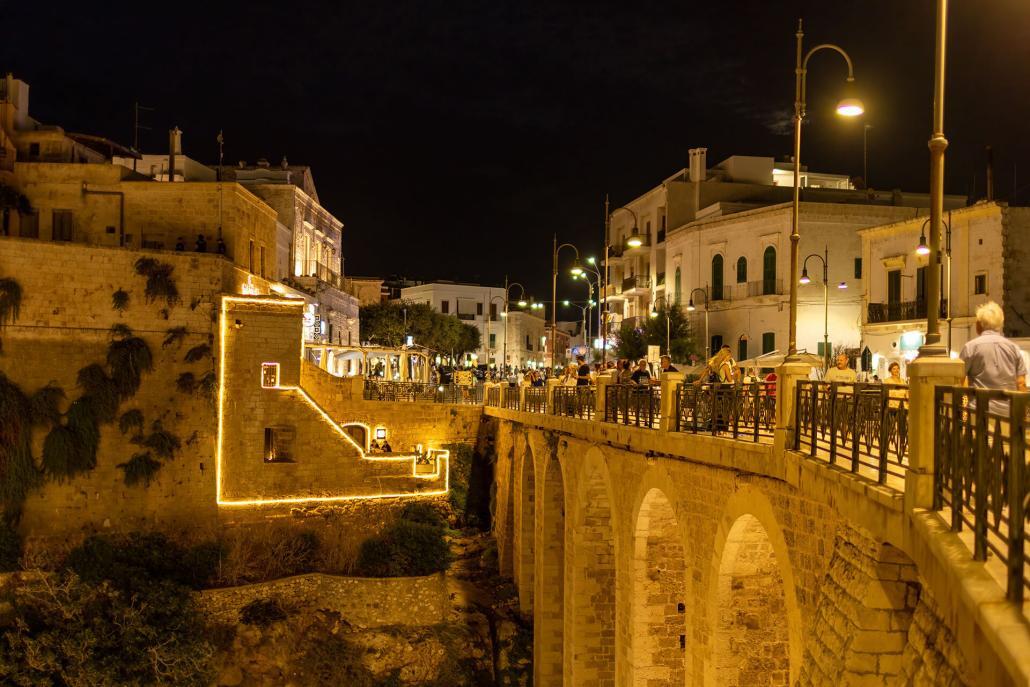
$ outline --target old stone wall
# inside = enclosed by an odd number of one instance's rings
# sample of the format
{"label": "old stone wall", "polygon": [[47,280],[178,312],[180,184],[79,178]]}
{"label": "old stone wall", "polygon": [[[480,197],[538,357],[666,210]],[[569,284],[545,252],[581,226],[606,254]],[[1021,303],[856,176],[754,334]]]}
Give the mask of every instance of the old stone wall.
{"label": "old stone wall", "polygon": [[921,593],[913,615],[902,657],[900,674],[904,684],[914,687],[964,687],[973,684],[968,674],[966,663],[953,634],[942,617],[938,605],[921,579]]}
{"label": "old stone wall", "polygon": [[1002,209],[1003,218],[1002,227],[1002,254],[1003,268],[1002,301],[1005,314],[1005,335],[1012,337],[1030,337],[1030,277],[1026,268],[1030,261],[1030,247],[1026,239],[1030,232],[1030,208],[1022,207],[1006,207]]}
{"label": "old stone wall", "polygon": [[[22,522],[26,534],[44,536],[75,536],[80,532],[106,528],[122,530],[187,523],[197,528],[216,523],[214,498],[216,419],[214,399],[201,393],[182,393],[175,386],[182,373],[191,373],[198,380],[215,370],[217,293],[238,288],[250,278],[219,256],[156,251],[146,254],[170,264],[180,300],[172,305],[162,299],[148,303],[144,295],[145,279],[134,272],[133,263],[142,253],[108,248],[5,238],[0,241],[0,277],[12,278],[22,287],[23,299],[17,320],[0,331],[3,346],[0,369],[28,394],[51,382],[62,388],[70,401],[83,394],[76,381],[78,370],[92,363],[104,364],[113,324],[126,325],[146,341],[154,357],[154,371],[143,375],[141,389],[118,410],[138,409],[144,414],[144,432],[156,421],[179,438],[182,446],[175,458],[166,462],[149,485],[125,486],[123,471],[117,467],[141,449],[113,424],[102,425],[97,465],[92,471],[63,482],[49,481],[27,499]],[[112,307],[112,294],[120,288],[129,294],[128,306],[121,312]],[[210,346],[210,353],[195,362],[185,362],[185,354],[196,346]],[[45,432],[38,429],[34,438],[34,455],[39,459]],[[182,338],[165,346],[164,341],[172,328],[183,328]]]}
{"label": "old stone wall", "polygon": [[339,612],[350,624],[365,627],[393,625],[423,626],[444,622],[450,608],[445,575],[441,573],[419,577],[387,578],[361,578],[313,573],[261,583],[231,588],[204,590],[197,595],[202,610],[210,619],[236,624],[241,609],[247,604],[256,600],[275,599],[285,606],[311,610],[326,610]]}

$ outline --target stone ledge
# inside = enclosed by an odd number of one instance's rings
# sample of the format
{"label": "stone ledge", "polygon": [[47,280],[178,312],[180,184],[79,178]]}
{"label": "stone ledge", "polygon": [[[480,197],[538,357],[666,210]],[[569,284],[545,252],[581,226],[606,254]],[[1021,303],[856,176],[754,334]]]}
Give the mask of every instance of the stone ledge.
{"label": "stone ledge", "polygon": [[339,612],[347,622],[360,627],[375,627],[389,625],[430,625],[445,621],[449,608],[446,580],[444,573],[418,577],[378,578],[347,577],[320,573],[301,575],[236,587],[203,590],[197,594],[198,607],[208,618],[231,623],[238,622],[240,609],[252,601],[276,597],[285,604]]}
{"label": "stone ledge", "polygon": [[910,515],[911,555],[939,608],[941,617],[954,634],[976,684],[998,687],[1030,685],[1030,626],[1025,615],[1005,599],[1005,591],[982,563],[974,561],[970,550],[957,534],[952,532],[937,513],[916,508]]}

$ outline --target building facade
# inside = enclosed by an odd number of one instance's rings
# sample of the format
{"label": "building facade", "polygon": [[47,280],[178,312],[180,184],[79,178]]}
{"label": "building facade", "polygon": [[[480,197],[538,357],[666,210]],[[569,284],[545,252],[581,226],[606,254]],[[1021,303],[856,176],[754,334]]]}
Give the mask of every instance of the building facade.
{"label": "building facade", "polygon": [[437,312],[446,315],[453,315],[465,323],[477,328],[481,336],[481,344],[478,350],[467,355],[466,364],[494,366],[500,364],[503,345],[503,320],[500,314],[504,312],[505,288],[440,280],[401,288],[400,297],[402,301],[428,304]]}
{"label": "building facade", "polygon": [[[550,352],[548,348],[548,334],[549,324],[543,317],[526,310],[508,310],[501,336],[506,337],[506,362],[509,367],[520,369],[546,369],[550,363]],[[556,361],[560,362],[561,357],[556,355]]]}
{"label": "building facade", "polygon": [[[990,300],[1001,305],[1005,313],[1005,336],[1020,338],[1030,336],[1030,280],[1025,276],[1028,254],[1025,237],[1030,235],[1030,208],[1011,208],[996,202],[983,202],[946,213],[942,248],[940,326],[941,340],[956,357],[964,344],[975,335],[975,311],[978,306]],[[925,338],[928,303],[926,285],[927,256],[916,251],[917,246],[927,238],[928,216],[922,215],[897,222],[868,228],[859,232],[863,261],[869,269],[863,293],[862,322],[862,345],[872,353],[872,371],[883,377],[890,362],[899,362],[903,369],[916,355]]]}

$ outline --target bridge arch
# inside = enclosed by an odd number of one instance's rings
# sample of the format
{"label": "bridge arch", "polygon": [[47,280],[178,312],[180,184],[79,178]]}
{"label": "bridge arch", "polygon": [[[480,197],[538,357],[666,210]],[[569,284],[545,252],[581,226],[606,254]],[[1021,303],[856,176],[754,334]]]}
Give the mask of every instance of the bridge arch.
{"label": "bridge arch", "polygon": [[549,442],[540,461],[543,475],[543,488],[536,512],[540,524],[534,546],[538,572],[533,597],[534,631],[534,684],[543,687],[560,686],[564,684],[565,644],[565,585],[566,547],[566,481],[563,466],[558,458],[556,442]]}
{"label": "bridge arch", "polygon": [[705,658],[704,685],[712,687],[740,687],[759,683],[754,680],[761,674],[761,684],[778,685],[793,685],[797,680],[803,656],[802,623],[789,551],[771,503],[762,491],[751,485],[743,485],[728,498],[718,525],[708,583],[707,604],[708,641],[704,653]]}
{"label": "bridge arch", "polygon": [[571,634],[566,660],[571,669],[572,685],[615,685],[616,566],[617,556],[615,541],[613,513],[614,495],[604,453],[598,447],[590,447],[583,458],[577,480],[571,542],[570,594]]}
{"label": "bridge arch", "polygon": [[[655,684],[685,685],[689,659],[687,623],[688,611],[692,605],[689,600],[687,568],[681,526],[672,501],[661,487],[656,486],[657,479],[646,479],[641,492],[643,496],[636,501],[633,516],[630,606],[631,612],[629,633],[630,645],[626,647],[632,676],[628,683],[636,687],[644,687]],[[665,485],[671,484],[666,476]]]}
{"label": "bridge arch", "polygon": [[531,613],[533,609],[533,600],[536,562],[535,555],[537,548],[535,540],[536,528],[536,465],[531,443],[527,438],[521,446],[516,446],[515,451],[522,457],[519,461],[517,492],[517,510],[515,528],[515,577],[520,599],[520,609],[525,613]]}

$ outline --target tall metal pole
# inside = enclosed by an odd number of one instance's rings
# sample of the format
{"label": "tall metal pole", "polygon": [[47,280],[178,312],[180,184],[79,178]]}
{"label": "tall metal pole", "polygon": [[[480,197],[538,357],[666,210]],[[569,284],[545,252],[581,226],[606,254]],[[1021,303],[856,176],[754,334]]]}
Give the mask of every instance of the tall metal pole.
{"label": "tall metal pole", "polygon": [[824,369],[828,369],[830,364],[830,356],[828,330],[828,246],[824,249],[823,270],[824,304]]}
{"label": "tall metal pole", "polygon": [[873,127],[868,124],[864,124],[863,129],[863,182],[866,189],[870,188],[868,173],[868,130]]}
{"label": "tall metal pole", "polygon": [[606,366],[608,309],[607,292],[607,282],[609,266],[609,243],[610,229],[609,198],[606,193],[605,200],[604,239],[604,256],[601,274],[601,285],[599,295],[599,323],[602,345],[602,367]]}
{"label": "tall metal pole", "polygon": [[558,259],[558,247],[556,233],[553,238],[552,288],[551,313],[551,337],[550,342],[551,354],[550,371],[553,375],[555,371],[555,345],[554,341],[555,337],[556,321],[556,292]]}
{"label": "tall metal pole", "polygon": [[509,285],[508,281],[508,277],[506,274],[505,279],[505,293],[502,316],[504,320],[503,347],[502,373],[506,375],[507,373],[507,342],[508,320]]}
{"label": "tall metal pole", "polygon": [[799,257],[799,243],[800,239],[799,228],[800,162],[801,125],[804,114],[804,105],[802,101],[802,82],[803,78],[802,61],[803,39],[802,20],[799,18],[796,39],[795,99],[793,121],[794,129],[793,152],[793,186],[790,245],[790,272],[791,276],[789,306],[788,355],[793,357],[797,352],[797,322],[798,300]]}
{"label": "tall metal pole", "polygon": [[948,142],[944,134],[944,104],[947,27],[947,0],[937,0],[936,40],[932,134],[928,143],[930,151],[930,228],[928,265],[932,267],[927,272],[927,332],[924,345],[920,349],[920,356],[948,355],[940,343],[939,321],[940,285],[940,241],[942,220],[945,152]]}

